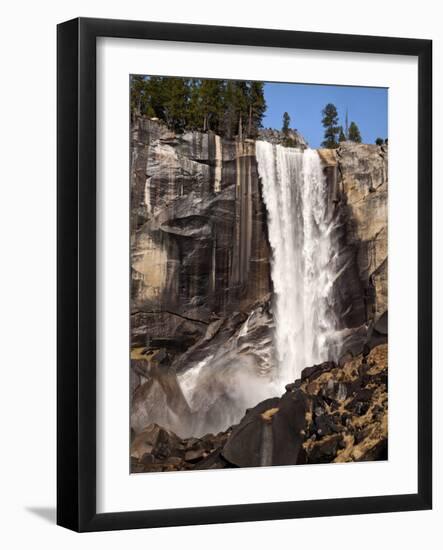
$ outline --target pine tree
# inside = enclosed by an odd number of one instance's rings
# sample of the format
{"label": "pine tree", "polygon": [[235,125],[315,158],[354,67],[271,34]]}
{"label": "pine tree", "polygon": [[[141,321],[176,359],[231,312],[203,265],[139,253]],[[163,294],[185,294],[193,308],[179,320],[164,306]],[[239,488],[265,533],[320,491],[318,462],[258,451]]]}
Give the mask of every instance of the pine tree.
{"label": "pine tree", "polygon": [[133,119],[142,115],[159,118],[175,131],[180,132],[187,130],[212,131],[230,138],[236,135],[255,137],[261,125],[266,108],[264,93],[264,83],[256,81],[230,81],[215,79],[190,79],[170,77],[149,77],[134,75],[131,79],[131,115]]}
{"label": "pine tree", "polygon": [[220,121],[222,117],[223,105],[223,81],[215,79],[202,79],[200,86],[200,94],[202,123],[202,130],[205,131],[211,130],[217,132],[219,131]]}
{"label": "pine tree", "polygon": [[131,112],[133,119],[141,115],[141,108],[142,92],[144,85],[144,80],[142,76],[136,75],[131,75],[130,80],[130,98]]}
{"label": "pine tree", "polygon": [[166,121],[165,115],[165,111],[164,107],[166,99],[168,85],[167,84],[168,78],[162,77],[153,76],[146,80],[146,84],[149,98],[149,110],[153,113],[148,116],[154,116],[163,120]]}
{"label": "pine tree", "polygon": [[166,87],[166,83],[163,90],[164,96],[163,108],[164,112],[165,120],[168,126],[178,132],[185,130],[187,119],[187,109],[190,92],[189,80],[182,78],[169,78]]}
{"label": "pine tree", "polygon": [[357,143],[361,143],[362,141],[361,135],[358,127],[356,123],[352,121],[350,124],[349,129],[349,140]]}
{"label": "pine tree", "polygon": [[256,81],[249,82],[247,99],[248,107],[248,130],[247,132],[249,137],[256,137],[258,130],[261,126],[263,117],[266,110],[266,104],[264,96],[264,82]]}
{"label": "pine tree", "polygon": [[340,126],[339,131],[339,143],[346,141],[346,137],[342,126]]}
{"label": "pine tree", "polygon": [[220,124],[220,132],[229,139],[237,135],[243,137],[243,129],[249,131],[249,121],[251,121],[251,132],[256,124],[261,122],[262,115],[259,98],[256,98],[252,101],[247,83],[242,81],[227,80],[225,84],[222,96],[222,108],[223,112]]}
{"label": "pine tree", "polygon": [[283,115],[282,132],[286,138],[287,137],[289,130],[290,121],[290,117],[288,113],[286,112],[285,111]]}
{"label": "pine tree", "polygon": [[335,105],[328,103],[325,107],[322,112],[323,117],[322,120],[322,124],[325,128],[324,137],[324,141],[322,142],[322,146],[328,148],[334,148],[338,147],[337,137],[339,133],[338,120],[338,114]]}
{"label": "pine tree", "polygon": [[151,106],[149,84],[149,79],[141,75],[131,75],[130,82],[130,92],[131,114],[133,120],[137,117],[142,115],[155,116],[155,114]]}
{"label": "pine tree", "polygon": [[297,143],[297,141],[294,137],[290,135],[290,120],[291,122],[290,115],[286,112],[284,112],[283,117],[282,128],[282,132],[283,136],[282,143],[285,147],[295,147]]}
{"label": "pine tree", "polygon": [[234,86],[234,108],[236,116],[236,131],[233,133],[243,140],[243,129],[247,128],[248,108],[248,87],[247,82],[243,81],[235,81]]}
{"label": "pine tree", "polygon": [[222,99],[223,113],[223,119],[220,123],[220,133],[230,139],[234,136],[235,132],[236,122],[236,115],[234,103],[235,89],[235,82],[228,79],[224,87]]}
{"label": "pine tree", "polygon": [[382,146],[384,142],[383,138],[377,137],[375,141],[375,144],[379,146]]}
{"label": "pine tree", "polygon": [[197,79],[190,79],[189,86],[189,98],[187,107],[186,118],[186,128],[193,131],[201,129],[201,106],[200,85],[200,81]]}

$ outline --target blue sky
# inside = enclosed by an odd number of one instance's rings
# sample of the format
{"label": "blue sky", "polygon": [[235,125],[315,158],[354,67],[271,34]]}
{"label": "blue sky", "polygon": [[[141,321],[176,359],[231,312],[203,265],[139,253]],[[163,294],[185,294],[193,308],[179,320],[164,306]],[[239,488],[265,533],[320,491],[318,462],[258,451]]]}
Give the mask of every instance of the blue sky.
{"label": "blue sky", "polygon": [[315,148],[319,147],[323,138],[324,129],[321,124],[322,110],[327,103],[333,103],[337,108],[340,120],[339,124],[345,125],[345,116],[347,108],[349,123],[354,120],[359,127],[363,143],[374,143],[377,137],[388,138],[387,122],[388,92],[386,88],[357,87],[284,83],[265,83],[265,96],[267,108],[263,121],[263,127],[281,128],[283,112],[287,111],[291,118],[290,126],[299,130],[311,147]]}

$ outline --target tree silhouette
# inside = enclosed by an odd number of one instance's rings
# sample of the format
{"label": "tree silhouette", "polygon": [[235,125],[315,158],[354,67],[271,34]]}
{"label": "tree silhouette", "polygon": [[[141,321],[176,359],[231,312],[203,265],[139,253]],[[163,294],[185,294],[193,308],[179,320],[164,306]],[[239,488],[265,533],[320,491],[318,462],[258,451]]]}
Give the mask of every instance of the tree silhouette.
{"label": "tree silhouette", "polygon": [[289,131],[290,119],[290,117],[288,113],[286,112],[284,112],[283,116],[282,131],[285,136],[287,136]]}
{"label": "tree silhouette", "polygon": [[332,103],[328,103],[322,111],[323,118],[322,119],[322,124],[325,129],[324,136],[324,140],[321,145],[326,148],[334,148],[338,147],[338,143],[337,138],[340,129],[338,126],[338,115],[336,107]]}
{"label": "tree silhouette", "polygon": [[247,97],[248,107],[248,137],[255,137],[259,128],[261,127],[261,123],[266,109],[266,103],[264,97],[264,83],[259,81],[253,81],[249,84]]}
{"label": "tree silhouette", "polygon": [[178,78],[170,78],[167,87],[165,86],[163,90],[163,104],[164,118],[168,126],[176,131],[182,131],[186,128],[187,118],[187,109],[190,93],[190,87],[188,79]]}
{"label": "tree silhouette", "polygon": [[362,141],[361,135],[358,127],[356,123],[352,121],[350,124],[349,129],[349,137],[348,135],[349,140],[357,143],[361,143]]}

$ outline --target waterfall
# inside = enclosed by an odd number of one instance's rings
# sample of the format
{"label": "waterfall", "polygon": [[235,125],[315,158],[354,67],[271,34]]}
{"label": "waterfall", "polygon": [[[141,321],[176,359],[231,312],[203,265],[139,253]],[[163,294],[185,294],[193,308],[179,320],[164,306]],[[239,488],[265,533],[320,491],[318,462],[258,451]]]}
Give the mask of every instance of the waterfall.
{"label": "waterfall", "polygon": [[336,244],[334,240],[335,223],[328,185],[318,153],[310,149],[303,151],[259,141],[256,144],[256,153],[264,200],[267,210],[269,239],[272,250],[272,260],[271,273],[274,291],[275,342],[278,366],[277,378],[283,383],[288,383],[299,377],[302,369],[329,359],[336,359],[336,351],[339,345],[336,317],[334,313],[334,300],[333,283],[337,276],[336,258]]}
{"label": "waterfall", "polygon": [[[185,361],[180,357],[167,370],[157,369],[156,378],[132,409],[131,426],[141,429],[148,423],[156,422],[183,437],[200,437],[209,432],[216,433],[239,422],[248,408],[253,407],[265,399],[281,395],[285,385],[299,378],[303,368],[331,359],[337,359],[340,342],[334,283],[340,273],[337,264],[337,223],[333,200],[334,185],[328,185],[318,152],[308,149],[304,151],[256,141],[255,151],[267,217],[268,238],[272,250],[271,271],[273,286],[272,314],[267,303],[257,303],[249,310],[246,318],[239,312],[226,318],[213,321],[198,344],[192,347]],[[252,216],[252,184],[253,150],[245,150],[243,142],[236,142],[236,205],[231,282],[238,286],[246,282],[251,254]],[[216,287],[215,271],[216,244],[213,240],[210,278],[212,290]],[[145,266],[134,262],[134,269],[152,278],[151,272],[142,271]],[[216,191],[220,189],[216,172]],[[222,157],[219,149],[216,157]]]}

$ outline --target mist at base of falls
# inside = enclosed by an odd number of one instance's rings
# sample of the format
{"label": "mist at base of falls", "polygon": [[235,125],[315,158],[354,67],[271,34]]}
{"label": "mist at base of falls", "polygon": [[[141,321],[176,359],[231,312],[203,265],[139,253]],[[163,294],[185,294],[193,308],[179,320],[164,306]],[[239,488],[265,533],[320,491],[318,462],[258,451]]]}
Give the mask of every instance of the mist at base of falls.
{"label": "mist at base of falls", "polygon": [[230,317],[216,322],[221,324],[217,329],[209,324],[207,333],[189,355],[180,356],[170,369],[163,372],[160,367],[153,383],[145,382],[139,391],[146,387],[147,392],[133,401],[131,424],[137,432],[148,424],[155,423],[173,431],[181,437],[200,437],[208,433],[218,433],[237,423],[244,416],[245,411],[270,396],[279,396],[283,391],[275,379],[276,369],[273,335],[274,328],[272,315],[266,303],[257,303],[248,315],[234,314]]}
{"label": "mist at base of falls", "polygon": [[[337,261],[337,244],[334,240],[335,219],[331,194],[319,155],[315,150],[300,150],[256,141],[256,158],[267,215],[268,238],[271,249],[271,274],[273,289],[271,320],[267,319],[260,311],[252,311],[227,340],[218,345],[208,346],[207,355],[191,363],[188,368],[179,370],[176,379],[180,393],[178,406],[172,407],[159,382],[153,382],[149,397],[149,411],[145,410],[150,422],[155,422],[183,437],[200,437],[207,433],[217,433],[240,421],[246,410],[267,398],[282,395],[285,385],[300,377],[303,368],[331,359],[337,359],[340,342],[337,319],[335,313],[334,281],[338,278]],[[136,425],[139,411],[135,410],[134,416]]]}

